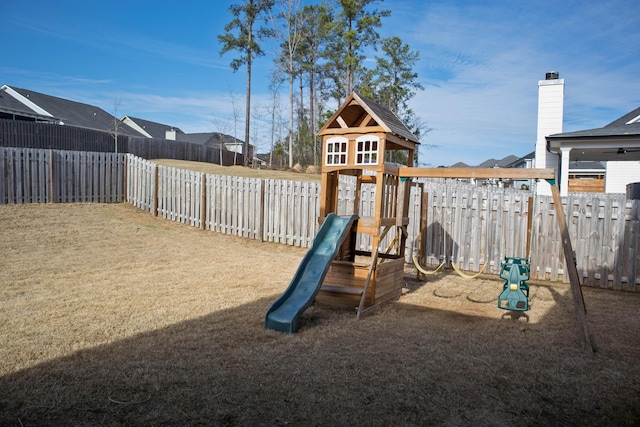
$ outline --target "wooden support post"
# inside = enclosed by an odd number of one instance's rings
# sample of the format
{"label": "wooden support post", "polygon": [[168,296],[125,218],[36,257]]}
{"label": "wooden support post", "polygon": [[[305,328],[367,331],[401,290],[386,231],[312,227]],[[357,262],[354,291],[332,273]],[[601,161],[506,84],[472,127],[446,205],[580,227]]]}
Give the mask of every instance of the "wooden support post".
{"label": "wooden support post", "polygon": [[406,179],[399,179],[397,184],[396,215],[396,220],[398,244],[398,250],[397,254],[401,257],[404,257],[405,253],[405,247],[407,236],[407,231],[403,221],[405,216],[408,215],[408,210],[411,180]]}
{"label": "wooden support post", "polygon": [[356,179],[356,183],[354,199],[352,209],[353,207],[353,212],[358,215],[360,215],[360,206],[362,189],[363,181],[362,175],[362,171],[358,171],[358,173]]}
{"label": "wooden support post", "polygon": [[526,241],[525,254],[525,258],[530,258],[531,248],[532,233],[533,219],[533,197],[528,197],[527,208],[528,206],[527,213],[527,230]]}
{"label": "wooden support post", "polygon": [[[427,247],[426,243],[427,239],[428,215],[429,194],[423,190],[425,186],[421,185],[422,190],[421,199],[421,212],[420,223],[418,249],[417,259],[418,259],[421,265],[426,265],[426,251]],[[417,279],[420,279],[421,272],[417,268]]]}
{"label": "wooden support post", "polygon": [[569,277],[574,304],[577,323],[580,330],[583,348],[591,352],[595,352],[595,347],[592,336],[589,330],[586,317],[586,311],[574,254],[567,225],[566,218],[563,210],[558,187],[555,183],[551,183],[551,187],[557,221],[560,231],[565,259],[566,267]]}
{"label": "wooden support post", "polygon": [[378,248],[376,247],[372,255],[371,263],[368,272],[363,288],[363,291],[358,308],[357,314],[357,318],[360,319],[362,315],[366,298],[366,296],[373,272],[376,270],[377,264],[378,252]]}

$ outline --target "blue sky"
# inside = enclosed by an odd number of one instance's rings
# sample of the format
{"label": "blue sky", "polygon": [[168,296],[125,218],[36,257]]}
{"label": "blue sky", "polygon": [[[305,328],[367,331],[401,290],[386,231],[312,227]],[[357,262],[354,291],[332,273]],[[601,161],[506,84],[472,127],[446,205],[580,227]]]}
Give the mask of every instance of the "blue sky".
{"label": "blue sky", "polygon": [[[565,82],[564,132],[599,127],[640,106],[640,30],[637,0],[591,1],[516,1],[500,0],[458,1],[386,0],[378,7],[391,9],[392,15],[383,21],[382,37],[398,36],[421,55],[416,71],[424,89],[412,101],[412,109],[433,130],[421,140],[420,163],[428,166],[450,165],[460,160],[471,165],[512,154],[522,156],[534,150],[537,114],[537,83],[549,71],[558,71]],[[19,2],[0,2],[0,34],[4,41],[0,69],[0,83],[96,105],[113,114],[118,101],[118,116],[128,115],[177,126],[187,133],[218,131],[234,135],[233,105],[244,120],[245,68],[234,74],[229,65],[234,53],[220,57],[217,36],[230,19],[228,8],[232,1],[71,1],[67,0],[45,1],[24,0]],[[269,102],[267,75],[273,67],[273,48],[265,45],[269,53],[255,64],[252,91],[257,120],[253,142],[261,153],[269,149],[267,106]],[[237,124],[237,136],[243,136],[243,123]],[[283,102],[283,118],[288,113]],[[280,92],[286,98],[286,86]]]}

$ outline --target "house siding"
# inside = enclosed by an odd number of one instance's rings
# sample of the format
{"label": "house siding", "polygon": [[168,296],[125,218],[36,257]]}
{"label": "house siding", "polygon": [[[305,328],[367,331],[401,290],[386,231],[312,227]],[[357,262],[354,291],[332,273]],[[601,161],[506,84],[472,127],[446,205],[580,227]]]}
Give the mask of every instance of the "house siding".
{"label": "house siding", "polygon": [[609,161],[606,165],[606,180],[605,193],[626,193],[626,187],[629,183],[640,182],[640,161]]}

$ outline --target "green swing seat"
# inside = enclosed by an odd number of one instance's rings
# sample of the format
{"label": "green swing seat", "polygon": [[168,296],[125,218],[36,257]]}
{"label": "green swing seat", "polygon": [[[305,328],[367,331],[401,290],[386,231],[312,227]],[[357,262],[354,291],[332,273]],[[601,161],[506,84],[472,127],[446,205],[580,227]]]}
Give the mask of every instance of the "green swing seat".
{"label": "green swing seat", "polygon": [[498,301],[498,307],[501,309],[516,311],[527,311],[529,307],[529,303],[528,299],[529,293],[529,285],[525,282],[529,279],[530,267],[529,260],[525,258],[506,257],[505,262],[501,263],[500,277],[505,280],[503,290],[499,296]]}

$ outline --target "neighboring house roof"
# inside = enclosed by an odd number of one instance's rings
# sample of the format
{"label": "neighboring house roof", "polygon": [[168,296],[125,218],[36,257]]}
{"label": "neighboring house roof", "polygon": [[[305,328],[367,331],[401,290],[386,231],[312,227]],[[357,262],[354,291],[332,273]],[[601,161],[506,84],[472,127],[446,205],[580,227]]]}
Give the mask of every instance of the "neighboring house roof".
{"label": "neighboring house roof", "polygon": [[473,167],[468,165],[463,162],[458,162],[450,166],[452,168],[466,168]]}
{"label": "neighboring house roof", "polygon": [[527,159],[533,159],[535,156],[535,152],[532,152],[524,156],[520,157],[513,155],[506,156],[502,159],[488,159],[481,163],[476,166],[470,166],[462,162],[458,162],[450,166],[452,168],[467,168],[471,167],[484,168],[493,168],[497,167],[502,168],[514,168],[521,167],[525,164]]}
{"label": "neighboring house roof", "polygon": [[637,108],[601,128],[555,134],[546,137],[548,150],[555,153],[559,153],[561,148],[570,149],[570,161],[597,161],[640,160],[640,108]]}
{"label": "neighboring house roof", "polygon": [[182,130],[176,127],[130,116],[124,116],[122,120],[125,123],[135,129],[139,132],[150,138],[155,138],[162,139],[166,138],[166,131],[174,131],[178,134],[185,134]]}
{"label": "neighboring house roof", "polygon": [[27,119],[37,119],[49,121],[57,121],[60,119],[54,117],[45,111],[36,111],[28,107],[28,99],[25,98],[22,102],[19,100],[21,96],[11,88],[5,85],[0,88],[0,114],[9,118],[13,118],[16,116]]}
{"label": "neighboring house roof", "polygon": [[[113,131],[115,117],[98,107],[24,89],[11,87],[4,84],[0,89],[3,95],[0,99],[2,111],[8,114],[12,114],[40,121],[48,121],[53,123],[103,131]],[[125,135],[140,136],[140,133],[121,122],[118,127],[118,132]]]}
{"label": "neighboring house roof", "polygon": [[[115,117],[98,107],[24,89],[1,85],[0,90],[0,118],[5,118],[23,120],[40,121],[109,132],[114,128]],[[190,142],[219,148],[221,142],[224,146],[231,145],[243,145],[243,142],[231,136],[215,132],[187,134],[177,127],[125,115],[118,125],[118,132],[123,135],[162,139],[167,139],[167,131],[172,131],[176,133],[176,140]],[[250,144],[250,152],[256,148]]]}
{"label": "neighboring house roof", "polygon": [[591,129],[550,135],[548,139],[591,137],[631,136],[640,136],[640,108],[638,108],[600,128]]}
{"label": "neighboring house roof", "polygon": [[521,157],[517,158],[513,161],[502,166],[500,167],[512,168],[525,167],[526,165],[526,161],[528,160],[532,161],[535,157],[535,151],[532,152],[527,154]]}
{"label": "neighboring house roof", "polygon": [[[191,133],[189,134],[181,133],[177,135],[177,140],[215,147],[219,147],[221,142],[225,146],[230,144],[243,146],[244,142],[232,136],[216,132],[210,133]],[[249,144],[250,150],[256,147],[250,144]]]}
{"label": "neighboring house roof", "polygon": [[485,161],[481,163],[476,167],[480,168],[490,168],[507,167],[519,159],[516,155],[509,155],[502,159],[490,159]]}

